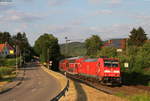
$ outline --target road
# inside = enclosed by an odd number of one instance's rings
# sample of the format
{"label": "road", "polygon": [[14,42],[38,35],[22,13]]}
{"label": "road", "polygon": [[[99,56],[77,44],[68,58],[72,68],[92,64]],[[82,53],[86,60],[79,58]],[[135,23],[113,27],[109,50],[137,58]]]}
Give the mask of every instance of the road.
{"label": "road", "polygon": [[25,77],[22,83],[18,86],[9,91],[2,94],[0,94],[0,101],[49,101],[61,91],[59,80],[58,82],[56,79],[45,72],[38,66],[34,64],[30,64],[25,70]]}

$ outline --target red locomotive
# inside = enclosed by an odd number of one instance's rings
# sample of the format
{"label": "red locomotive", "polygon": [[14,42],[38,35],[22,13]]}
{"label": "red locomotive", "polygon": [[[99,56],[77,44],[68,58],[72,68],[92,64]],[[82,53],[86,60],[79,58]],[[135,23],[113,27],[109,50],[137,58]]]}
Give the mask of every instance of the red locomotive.
{"label": "red locomotive", "polygon": [[120,66],[118,59],[112,58],[89,58],[77,57],[73,57],[75,58],[70,58],[62,60],[59,63],[59,67],[60,71],[70,73],[68,74],[77,75],[83,76],[85,77],[94,78],[98,80],[103,83],[108,84],[106,85],[111,84],[111,85],[116,84],[121,84]]}

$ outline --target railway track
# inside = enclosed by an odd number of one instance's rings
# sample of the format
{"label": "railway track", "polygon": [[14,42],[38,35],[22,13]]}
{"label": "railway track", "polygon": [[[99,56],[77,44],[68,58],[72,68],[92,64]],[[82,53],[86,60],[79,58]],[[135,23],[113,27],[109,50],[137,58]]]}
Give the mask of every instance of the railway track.
{"label": "railway track", "polygon": [[101,85],[101,84],[97,82],[93,82],[92,80],[89,80],[85,78],[80,78],[82,77],[75,76],[68,74],[66,76],[71,79],[85,84],[101,91],[108,94],[115,95],[129,96],[131,95],[140,94],[146,92],[150,93],[150,87],[142,86],[143,85],[135,86],[129,86],[123,85],[119,87],[120,86],[109,86]]}

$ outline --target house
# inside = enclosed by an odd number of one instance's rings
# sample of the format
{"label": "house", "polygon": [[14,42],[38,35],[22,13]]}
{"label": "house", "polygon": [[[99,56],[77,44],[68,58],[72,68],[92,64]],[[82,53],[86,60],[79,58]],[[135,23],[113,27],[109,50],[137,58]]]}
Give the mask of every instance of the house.
{"label": "house", "polygon": [[11,45],[4,43],[6,44],[0,44],[0,57],[4,57],[12,55],[14,55],[14,48],[10,46]]}
{"label": "house", "polygon": [[105,47],[114,47],[118,49],[125,49],[127,45],[127,40],[129,40],[125,38],[123,39],[112,39],[105,42],[104,43],[102,47],[102,48]]}

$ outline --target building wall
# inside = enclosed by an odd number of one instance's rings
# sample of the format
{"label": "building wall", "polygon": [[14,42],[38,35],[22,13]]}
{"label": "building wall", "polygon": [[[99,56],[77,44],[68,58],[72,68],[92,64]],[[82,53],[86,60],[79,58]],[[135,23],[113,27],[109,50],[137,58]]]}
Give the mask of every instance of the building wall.
{"label": "building wall", "polygon": [[123,49],[125,49],[127,44],[127,39],[110,39],[112,40],[108,40],[106,43],[105,42],[103,47],[113,47]]}
{"label": "building wall", "polygon": [[0,52],[0,57],[6,57],[8,55],[13,55],[11,54],[10,54],[10,50],[13,50],[14,52],[14,50],[10,45],[6,44],[5,45]]}

